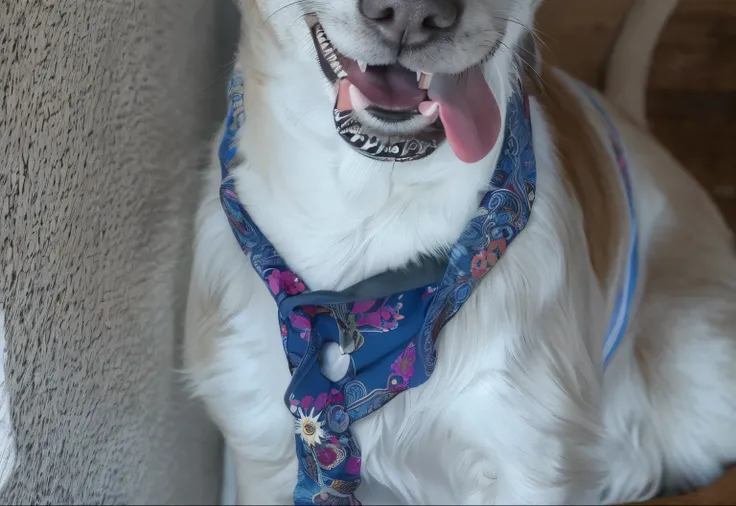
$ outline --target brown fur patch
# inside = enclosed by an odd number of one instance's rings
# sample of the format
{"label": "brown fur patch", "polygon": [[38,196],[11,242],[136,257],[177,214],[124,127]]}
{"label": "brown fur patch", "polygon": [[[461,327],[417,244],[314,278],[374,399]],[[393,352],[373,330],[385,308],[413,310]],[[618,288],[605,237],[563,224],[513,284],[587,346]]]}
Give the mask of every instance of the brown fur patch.
{"label": "brown fur patch", "polygon": [[563,176],[572,196],[576,199],[582,212],[589,255],[595,273],[602,287],[606,287],[614,273],[620,249],[622,235],[627,223],[626,203],[622,192],[617,168],[609,152],[590,122],[579,100],[550,68],[544,67],[540,81],[533,85],[533,93],[539,100],[547,115],[563,172]]}

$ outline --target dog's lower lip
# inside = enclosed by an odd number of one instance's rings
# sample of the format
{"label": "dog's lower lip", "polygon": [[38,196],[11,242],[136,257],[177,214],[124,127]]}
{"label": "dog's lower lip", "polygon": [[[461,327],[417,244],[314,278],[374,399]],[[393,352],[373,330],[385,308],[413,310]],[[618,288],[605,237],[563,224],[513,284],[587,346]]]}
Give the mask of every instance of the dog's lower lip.
{"label": "dog's lower lip", "polygon": [[398,123],[409,120],[411,118],[419,115],[415,110],[391,110],[373,106],[369,106],[366,111],[375,117],[389,123]]}

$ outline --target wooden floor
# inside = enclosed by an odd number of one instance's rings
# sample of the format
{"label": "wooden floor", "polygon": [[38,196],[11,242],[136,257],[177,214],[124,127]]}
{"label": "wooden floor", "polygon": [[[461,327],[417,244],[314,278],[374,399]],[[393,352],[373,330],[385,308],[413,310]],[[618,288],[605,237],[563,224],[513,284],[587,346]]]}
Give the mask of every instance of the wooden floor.
{"label": "wooden floor", "polygon": [[[648,100],[650,121],[655,134],[694,175],[713,196],[732,226],[736,230],[736,0],[680,0],[680,5],[663,34],[655,55]],[[544,50],[546,59],[591,84],[599,85],[602,80],[605,61],[622,18],[633,0],[545,0],[539,23],[540,36],[547,46]]]}

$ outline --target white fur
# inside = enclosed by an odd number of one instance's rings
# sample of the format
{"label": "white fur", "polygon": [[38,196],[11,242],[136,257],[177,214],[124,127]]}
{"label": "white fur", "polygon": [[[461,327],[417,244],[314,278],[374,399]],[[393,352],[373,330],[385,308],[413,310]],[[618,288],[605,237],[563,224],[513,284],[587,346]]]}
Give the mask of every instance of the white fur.
{"label": "white fur", "polygon": [[[700,486],[715,477],[725,463],[736,460],[736,439],[732,434],[736,413],[736,267],[730,232],[704,192],[655,141],[613,113],[624,138],[633,172],[642,244],[641,298],[626,340],[603,377],[601,350],[614,290],[600,291],[588,256],[580,211],[566,190],[544,115],[535,102],[531,103],[538,177],[538,194],[531,223],[440,336],[437,370],[427,384],[404,393],[353,427],[364,457],[362,483],[357,497],[367,504],[573,504],[613,503],[646,499],[663,487]],[[480,163],[465,166],[444,146],[426,160],[394,165],[371,161],[355,153],[337,137],[332,124],[330,96],[309,53],[307,31],[293,16],[274,14],[267,23],[251,17],[241,53],[246,70],[247,127],[239,145],[249,160],[235,170],[238,193],[256,222],[288,262],[312,288],[342,288],[389,268],[402,266],[423,253],[438,253],[451,245],[477,207],[498,158],[498,147]],[[187,327],[187,364],[196,393],[203,398],[234,453],[241,504],[290,504],[296,473],[292,416],[282,402],[289,379],[273,300],[238,247],[218,201],[219,167],[214,155],[198,217]],[[489,84],[503,109],[515,71],[509,52],[500,52],[486,67]],[[516,19],[531,24],[535,1],[517,1]],[[277,11],[281,0],[261,0],[262,15],[251,9],[245,15],[264,16]],[[521,27],[511,23],[503,41],[513,48],[522,34]]]}

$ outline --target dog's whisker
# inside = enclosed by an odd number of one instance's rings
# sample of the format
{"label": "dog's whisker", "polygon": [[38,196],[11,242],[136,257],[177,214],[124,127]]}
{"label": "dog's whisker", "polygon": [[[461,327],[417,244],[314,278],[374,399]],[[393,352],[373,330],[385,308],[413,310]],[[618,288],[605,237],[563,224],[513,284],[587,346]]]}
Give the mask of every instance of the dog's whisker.
{"label": "dog's whisker", "polygon": [[513,18],[508,17],[496,16],[496,18],[504,21],[516,24],[520,26],[528,33],[538,42],[548,49],[549,47],[543,38],[548,36],[547,34],[539,30]]}
{"label": "dog's whisker", "polygon": [[531,71],[534,75],[538,82],[544,83],[544,79],[534,66],[529,63],[525,58],[516,51],[515,51],[506,44],[501,41],[500,46],[508,52],[512,57],[517,59]]}
{"label": "dog's whisker", "polygon": [[226,64],[224,70],[217,75],[213,80],[204,86],[199,90],[201,92],[206,90],[212,86],[224,76],[228,74],[232,73],[233,70],[238,60],[235,56],[230,62]]}

